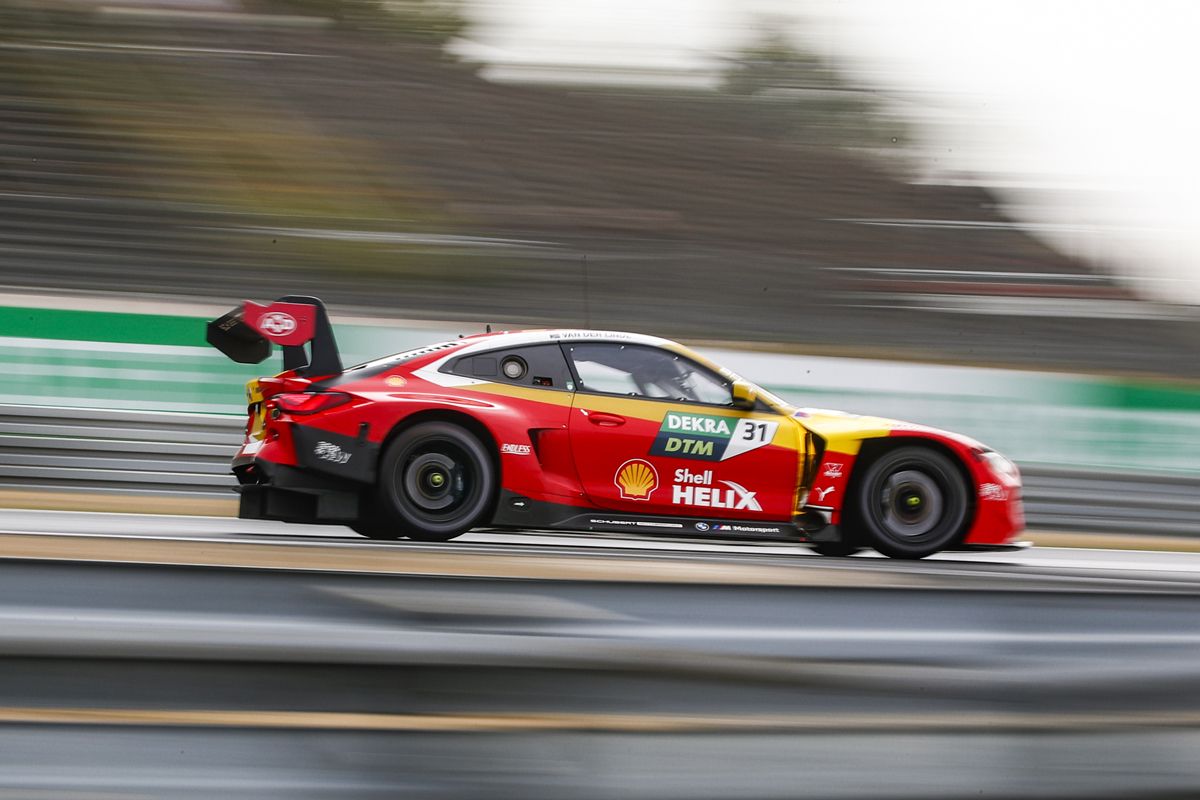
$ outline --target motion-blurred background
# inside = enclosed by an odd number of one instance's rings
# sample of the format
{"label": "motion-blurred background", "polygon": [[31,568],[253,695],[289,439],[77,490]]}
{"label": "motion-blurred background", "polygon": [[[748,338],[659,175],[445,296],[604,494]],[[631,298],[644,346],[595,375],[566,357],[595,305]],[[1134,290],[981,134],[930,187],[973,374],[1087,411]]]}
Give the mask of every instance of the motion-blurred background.
{"label": "motion-blurred background", "polygon": [[[281,529],[184,515],[231,515],[227,459],[244,422],[243,381],[258,374],[203,346],[203,322],[243,300],[312,293],[329,303],[348,362],[493,327],[559,326],[629,329],[683,339],[796,403],[897,417],[967,432],[1016,458],[1025,472],[1030,526],[1096,534],[1082,542],[1124,545],[1136,534],[1200,535],[1200,248],[1194,34],[1200,14],[1190,3],[690,0],[0,0],[0,438],[0,503],[7,530],[280,543]],[[580,541],[473,539],[465,552],[520,549],[530,561],[405,562],[387,579],[358,575],[407,556],[362,542],[356,559],[309,531],[317,573],[247,571],[279,562],[195,557],[238,570],[177,570],[0,562],[0,788],[17,796],[310,797],[473,796],[502,797],[862,797],[1195,796],[1196,618],[1185,577],[1146,588],[1146,574],[1196,571],[1165,556],[1133,568],[1116,556],[1051,556],[1039,567],[829,565],[761,548],[719,558],[709,543],[680,545],[701,572],[673,563],[640,575],[629,542],[592,543],[615,561],[548,575],[534,556],[589,551]],[[3,552],[82,559],[82,537],[55,551],[42,539]],[[1117,583],[1090,582],[1100,561],[1126,571]],[[159,523],[91,511],[174,512]],[[170,559],[131,549],[99,560]]]}
{"label": "motion-blurred background", "polygon": [[[918,2],[901,12],[879,4],[769,3],[625,3],[459,0],[5,0],[0,6],[2,281],[15,289],[206,298],[307,290],[339,305],[404,318],[632,327],[674,336],[782,345],[796,351],[1181,377],[1197,377],[1194,258],[1182,245],[1191,228],[1163,218],[1145,251],[1129,258],[1126,230],[1142,225],[1146,190],[1168,192],[1197,177],[1178,162],[1179,178],[1144,174],[1136,187],[1102,158],[1120,159],[1125,173],[1139,164],[1138,150],[1162,150],[1181,138],[1178,118],[1149,117],[1142,141],[1132,141],[1121,117],[1141,113],[1122,86],[1066,85],[1059,106],[1105,98],[1070,128],[1039,102],[1062,81],[1054,71],[1027,87],[986,81],[975,68],[992,50],[968,59],[955,47],[1008,35],[1003,20],[1017,15],[1028,40],[1001,42],[1015,81],[1049,60],[1037,47],[1051,27],[1061,60],[1079,52],[1073,33],[1114,33],[1121,19],[1095,23],[1096,11],[970,13]],[[1105,58],[1119,61],[1143,93],[1181,77],[1119,54],[1115,41]],[[903,47],[913,16],[936,29],[923,62]],[[1097,162],[1029,171],[1061,151],[1086,150]],[[973,96],[936,77],[959,57],[956,73],[980,80]],[[1124,204],[1125,222],[1101,220],[1100,199]],[[887,43],[892,17],[911,18]],[[1030,103],[1043,111],[1040,128],[1029,121]],[[1163,240],[1178,245],[1164,267]]]}

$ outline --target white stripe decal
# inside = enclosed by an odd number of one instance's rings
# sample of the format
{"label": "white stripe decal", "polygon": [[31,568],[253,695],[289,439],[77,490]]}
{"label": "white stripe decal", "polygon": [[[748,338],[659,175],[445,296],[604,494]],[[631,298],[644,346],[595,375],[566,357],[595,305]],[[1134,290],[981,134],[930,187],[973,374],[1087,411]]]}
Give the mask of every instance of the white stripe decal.
{"label": "white stripe decal", "polygon": [[96,352],[112,352],[184,356],[225,359],[224,355],[208,347],[197,346],[133,343],[46,339],[22,337],[0,337],[0,348],[17,347]]}

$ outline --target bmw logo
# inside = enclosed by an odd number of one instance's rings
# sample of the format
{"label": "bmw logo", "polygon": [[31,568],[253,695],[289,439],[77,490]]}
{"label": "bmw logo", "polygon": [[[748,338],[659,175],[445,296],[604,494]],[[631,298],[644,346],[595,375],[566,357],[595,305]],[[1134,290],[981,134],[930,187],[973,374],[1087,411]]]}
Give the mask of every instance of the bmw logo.
{"label": "bmw logo", "polygon": [[705,522],[698,522],[694,524],[697,531],[704,532],[710,530],[710,525]]}

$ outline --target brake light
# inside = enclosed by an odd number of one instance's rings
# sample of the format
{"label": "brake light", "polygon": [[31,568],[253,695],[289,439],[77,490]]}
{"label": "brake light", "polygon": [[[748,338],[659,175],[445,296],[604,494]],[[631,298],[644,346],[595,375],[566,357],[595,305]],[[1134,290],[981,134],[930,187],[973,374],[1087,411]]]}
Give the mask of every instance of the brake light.
{"label": "brake light", "polygon": [[271,398],[270,402],[275,404],[281,410],[294,415],[308,415],[340,406],[350,402],[352,398],[349,394],[338,392],[316,392],[314,393],[282,393]]}

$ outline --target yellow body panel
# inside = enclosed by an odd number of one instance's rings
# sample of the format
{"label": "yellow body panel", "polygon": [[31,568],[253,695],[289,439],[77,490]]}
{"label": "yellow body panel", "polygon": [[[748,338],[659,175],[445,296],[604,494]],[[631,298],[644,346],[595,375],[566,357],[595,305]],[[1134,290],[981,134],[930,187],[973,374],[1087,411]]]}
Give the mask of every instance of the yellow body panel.
{"label": "yellow body panel", "polygon": [[265,407],[262,394],[257,380],[249,380],[246,385],[246,392],[249,412],[252,416],[250,428],[248,432],[248,439],[255,440],[262,440],[265,436]]}
{"label": "yellow body panel", "polygon": [[805,417],[795,420],[802,426],[824,439],[826,443],[826,450],[853,455],[858,453],[864,440],[889,436],[898,424],[896,421],[877,417],[852,415],[834,411],[816,410],[804,411]]}

